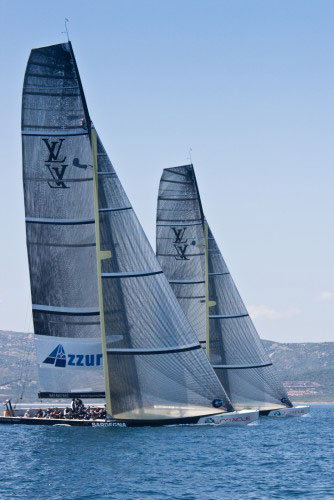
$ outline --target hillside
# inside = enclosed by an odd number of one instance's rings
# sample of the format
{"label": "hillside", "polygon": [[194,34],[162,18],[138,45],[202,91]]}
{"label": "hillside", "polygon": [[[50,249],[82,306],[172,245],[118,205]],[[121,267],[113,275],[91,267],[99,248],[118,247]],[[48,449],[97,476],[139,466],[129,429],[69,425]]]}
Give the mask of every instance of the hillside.
{"label": "hillside", "polygon": [[[313,401],[334,402],[334,342],[318,343],[281,343],[263,340],[264,344],[272,361],[281,375],[293,401]],[[0,402],[9,397],[15,401],[23,397],[22,401],[32,401],[36,400],[38,390],[33,335],[13,332],[0,331]]]}
{"label": "hillside", "polygon": [[290,396],[293,401],[313,401],[334,402],[334,342],[312,343],[280,343],[269,341],[263,341],[269,356],[280,373]]}

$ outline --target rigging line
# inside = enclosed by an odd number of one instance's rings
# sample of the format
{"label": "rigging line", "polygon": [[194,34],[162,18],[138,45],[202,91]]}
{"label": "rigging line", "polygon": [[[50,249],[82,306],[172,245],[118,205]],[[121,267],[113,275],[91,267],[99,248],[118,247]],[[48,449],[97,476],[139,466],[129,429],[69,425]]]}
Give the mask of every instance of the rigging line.
{"label": "rigging line", "polygon": [[[21,353],[19,363],[20,363],[19,370],[19,383],[17,389],[15,401],[15,406],[20,398],[20,396],[21,390],[24,385],[23,382],[23,374],[26,363],[26,359],[28,354],[28,337],[24,337],[22,349],[23,352]],[[22,395],[21,398],[22,400]]]}
{"label": "rigging line", "polygon": [[[19,374],[18,381],[19,383],[17,387],[15,400],[16,404],[20,398],[20,385],[23,386],[23,374],[26,362],[26,358],[28,350],[27,338],[25,338],[23,342],[22,351],[22,352],[19,358]],[[27,327],[28,314],[30,302],[29,297],[29,290],[28,293],[26,303],[26,310],[23,328],[23,332],[26,333]],[[22,396],[21,394],[21,398],[22,400]]]}
{"label": "rigging line", "polygon": [[[29,314],[28,312],[30,308],[30,295],[28,291],[27,305],[25,321],[24,326],[24,331],[27,335],[25,338],[23,345],[23,352],[20,358],[20,369],[19,381],[21,385],[21,391],[19,386],[18,386],[15,405],[16,405],[18,401],[23,399],[23,396],[25,391],[28,375],[26,368],[30,360],[30,365],[32,360],[30,359],[32,351],[32,344],[29,339],[30,332],[32,325],[32,313]],[[24,377],[24,373],[26,374]],[[31,372],[31,365],[30,369]]]}
{"label": "rigging line", "polygon": [[66,34],[67,35],[67,39],[69,43],[69,34],[67,26],[67,24],[69,21],[69,19],[65,17],[64,19],[65,31],[60,32],[63,34]]}

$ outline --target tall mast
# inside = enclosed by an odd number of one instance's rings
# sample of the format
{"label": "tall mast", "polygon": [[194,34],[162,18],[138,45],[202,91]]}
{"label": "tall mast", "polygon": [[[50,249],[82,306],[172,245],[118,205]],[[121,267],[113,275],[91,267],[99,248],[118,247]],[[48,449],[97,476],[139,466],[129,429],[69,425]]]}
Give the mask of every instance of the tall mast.
{"label": "tall mast", "polygon": [[204,228],[205,250],[205,292],[206,314],[206,355],[210,360],[210,332],[209,309],[210,305],[209,300],[209,283],[208,268],[208,264],[209,260],[208,255],[209,248],[208,247],[208,225],[206,220],[204,220]]}
{"label": "tall mast", "polygon": [[108,415],[112,414],[109,373],[107,359],[107,350],[105,328],[104,308],[101,271],[101,261],[105,259],[111,258],[111,251],[101,251],[100,236],[99,211],[98,182],[97,142],[97,135],[94,127],[92,125],[91,130],[92,156],[93,170],[94,195],[95,217],[96,247],[97,272],[98,284],[98,290],[100,314],[100,322],[102,345],[102,349],[104,364],[105,397],[106,399],[106,410]]}

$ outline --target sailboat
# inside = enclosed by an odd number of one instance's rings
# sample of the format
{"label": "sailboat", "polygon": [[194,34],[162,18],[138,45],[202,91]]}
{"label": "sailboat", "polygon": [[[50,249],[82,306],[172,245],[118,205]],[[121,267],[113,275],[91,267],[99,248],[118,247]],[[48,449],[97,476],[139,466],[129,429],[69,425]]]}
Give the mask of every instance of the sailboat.
{"label": "sailboat", "polygon": [[37,418],[36,405],[30,405],[30,416],[23,417],[24,408],[15,411],[9,401],[0,423],[43,425],[127,426],[181,424],[208,424],[212,425],[247,424],[259,418],[256,411],[235,412],[173,293],[128,199],[91,120],[71,43],[70,42],[32,50],[25,73],[22,106],[23,174],[27,249],[30,274],[33,317],[40,387],[39,398],[49,400],[83,398],[105,400],[106,418],[93,420]]}
{"label": "sailboat", "polygon": [[260,410],[260,414],[279,417],[305,415],[309,410],[308,406],[293,406],[283,385],[270,359],[267,354],[228,269],[204,214],[193,164],[164,169],[160,182],[158,198],[156,240],[156,254],[163,270],[180,304],[208,357],[234,408],[238,409],[251,408]]}

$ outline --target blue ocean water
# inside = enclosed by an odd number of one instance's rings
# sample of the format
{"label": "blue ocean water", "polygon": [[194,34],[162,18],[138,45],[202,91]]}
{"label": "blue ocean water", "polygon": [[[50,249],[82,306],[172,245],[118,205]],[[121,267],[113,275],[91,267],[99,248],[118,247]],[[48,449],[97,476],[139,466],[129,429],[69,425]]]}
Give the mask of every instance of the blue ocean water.
{"label": "blue ocean water", "polygon": [[285,419],[261,418],[259,424],[246,427],[223,428],[192,426],[182,426],[154,428],[81,428],[59,427],[0,426],[0,439],[2,450],[0,457],[0,498],[99,499],[110,498],[114,500],[135,499],[180,499],[184,500],[203,499],[255,499],[308,498],[325,500],[334,498],[333,470],[334,406],[320,406],[312,406],[310,417]]}

